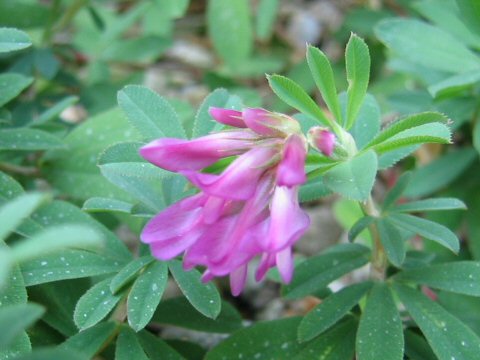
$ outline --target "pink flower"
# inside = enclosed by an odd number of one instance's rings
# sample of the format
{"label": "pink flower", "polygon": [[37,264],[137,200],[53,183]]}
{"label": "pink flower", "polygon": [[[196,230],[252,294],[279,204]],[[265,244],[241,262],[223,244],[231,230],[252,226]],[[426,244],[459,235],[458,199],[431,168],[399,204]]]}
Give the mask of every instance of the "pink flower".
{"label": "pink flower", "polygon": [[319,151],[325,155],[330,157],[333,153],[335,146],[335,135],[326,128],[314,127],[309,130],[308,135],[310,144]]}
{"label": "pink flower", "polygon": [[[141,240],[150,245],[153,256],[165,261],[184,253],[184,267],[188,269],[198,266],[204,266],[203,281],[209,281],[215,277],[229,275],[232,293],[237,296],[243,290],[250,261],[259,255],[260,261],[255,278],[260,281],[271,267],[277,266],[284,281],[288,283],[292,279],[293,269],[292,247],[307,230],[310,220],[298,203],[298,187],[306,181],[304,166],[307,150],[306,141],[296,121],[284,115],[269,112],[263,109],[247,109],[242,112],[211,107],[210,113],[217,122],[242,129],[223,131],[192,140],[160,139],[149,143],[139,151],[142,156],[157,166],[183,174],[200,190],[199,194],[186,198],[162,211],[148,222],[141,235]],[[219,174],[204,173],[200,171],[227,156],[239,156]]]}

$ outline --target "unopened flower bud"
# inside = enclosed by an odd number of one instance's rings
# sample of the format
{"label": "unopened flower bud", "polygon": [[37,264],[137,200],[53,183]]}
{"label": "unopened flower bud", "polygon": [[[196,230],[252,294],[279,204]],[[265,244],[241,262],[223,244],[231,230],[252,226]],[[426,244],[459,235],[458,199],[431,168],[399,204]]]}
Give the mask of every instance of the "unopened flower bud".
{"label": "unopened flower bud", "polygon": [[326,128],[318,127],[312,127],[308,132],[308,141],[311,146],[327,156],[331,156],[335,147],[335,135]]}
{"label": "unopened flower bud", "polygon": [[286,115],[265,110],[261,108],[248,108],[243,111],[243,119],[248,127],[259,135],[268,136],[287,136],[292,134],[296,134],[301,132],[300,126],[296,120]]}

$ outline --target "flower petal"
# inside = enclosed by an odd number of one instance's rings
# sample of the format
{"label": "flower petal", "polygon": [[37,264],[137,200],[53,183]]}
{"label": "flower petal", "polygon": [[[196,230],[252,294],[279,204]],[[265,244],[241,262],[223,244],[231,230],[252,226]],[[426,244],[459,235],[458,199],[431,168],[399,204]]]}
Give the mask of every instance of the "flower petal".
{"label": "flower petal", "polygon": [[255,276],[256,281],[262,281],[269,269],[275,265],[275,255],[273,254],[267,253],[263,253],[259,264],[256,271]]}
{"label": "flower petal", "polygon": [[266,170],[265,164],[275,156],[277,150],[267,147],[258,147],[250,150],[246,153],[242,155],[229,165],[225,171],[220,175],[205,174],[191,171],[182,172],[194,185],[198,187],[205,193],[211,195],[233,200],[246,200],[250,198],[254,195],[259,179]]}
{"label": "flower petal", "polygon": [[292,254],[291,247],[287,247],[281,251],[276,253],[275,257],[275,261],[283,282],[287,284],[291,282],[293,274],[294,268],[293,258]]}
{"label": "flower petal", "polygon": [[299,135],[291,135],[285,142],[282,158],[277,170],[277,184],[281,186],[289,186],[289,187],[302,184],[306,182],[305,165],[306,152],[304,140]]}
{"label": "flower petal", "polygon": [[281,187],[277,186],[274,193],[271,204],[271,210],[270,223],[268,235],[263,243],[265,250],[269,252],[274,252],[279,251],[293,244],[303,235],[310,225],[310,220],[307,214],[299,206],[297,198],[297,188]]}
{"label": "flower petal", "polygon": [[218,122],[227,125],[240,128],[245,128],[247,127],[245,123],[242,118],[242,112],[230,109],[220,108],[214,107],[210,107],[208,111],[211,116]]}
{"label": "flower petal", "polygon": [[243,291],[246,281],[247,277],[248,265],[246,264],[241,266],[235,270],[230,274],[230,284],[231,292],[233,296],[237,296]]}
{"label": "flower petal", "polygon": [[251,147],[255,135],[248,131],[227,131],[209,135],[192,140],[165,138],[155,140],[144,146],[140,150],[140,155],[150,162],[164,169],[175,172],[183,170],[198,170],[206,167],[225,157],[241,154]]}
{"label": "flower petal", "polygon": [[276,129],[272,126],[278,125],[277,124],[273,117],[273,113],[261,108],[248,108],[243,110],[242,114],[245,124],[252,130],[258,134],[265,136],[278,136],[282,134]]}

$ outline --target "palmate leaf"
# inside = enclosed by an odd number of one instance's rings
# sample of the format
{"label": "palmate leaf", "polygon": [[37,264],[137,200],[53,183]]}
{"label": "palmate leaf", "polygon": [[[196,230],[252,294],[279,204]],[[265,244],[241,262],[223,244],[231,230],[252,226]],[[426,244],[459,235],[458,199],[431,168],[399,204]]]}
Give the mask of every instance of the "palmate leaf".
{"label": "palmate leaf", "polygon": [[125,286],[135,279],[136,275],[146,266],[153,262],[154,258],[152,256],[148,255],[133,260],[129,263],[116,275],[112,279],[110,285],[110,289],[113,294],[115,294],[121,290]]}
{"label": "palmate leaf", "polygon": [[143,350],[136,333],[127,327],[123,327],[117,339],[116,345],[115,356],[115,360],[149,360],[149,359]]}

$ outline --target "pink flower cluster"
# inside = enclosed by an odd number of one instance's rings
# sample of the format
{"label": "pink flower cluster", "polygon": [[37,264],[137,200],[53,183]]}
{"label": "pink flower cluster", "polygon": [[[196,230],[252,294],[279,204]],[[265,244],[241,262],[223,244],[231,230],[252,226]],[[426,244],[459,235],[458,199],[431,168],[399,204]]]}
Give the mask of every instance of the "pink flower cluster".
{"label": "pink flower cluster", "polygon": [[[210,114],[216,121],[234,128],[191,140],[165,138],[156,140],[141,148],[140,153],[145,159],[162,168],[183,174],[200,190],[199,194],[184,199],[167,208],[149,221],[141,235],[141,240],[150,245],[152,255],[161,260],[168,260],[184,252],[184,268],[190,269],[196,266],[206,267],[202,279],[208,281],[215,277],[229,275],[232,294],[237,295],[243,290],[246,279],[248,263],[256,256],[261,256],[256,272],[256,278],[259,282],[271,267],[277,266],[284,282],[290,282],[293,272],[292,246],[306,231],[310,223],[309,217],[300,207],[298,201],[298,187],[306,181],[304,166],[307,150],[307,144],[297,122],[288,116],[259,109],[246,109],[242,112],[218,108],[210,108]],[[220,175],[201,171],[224,157],[237,156]]]}

